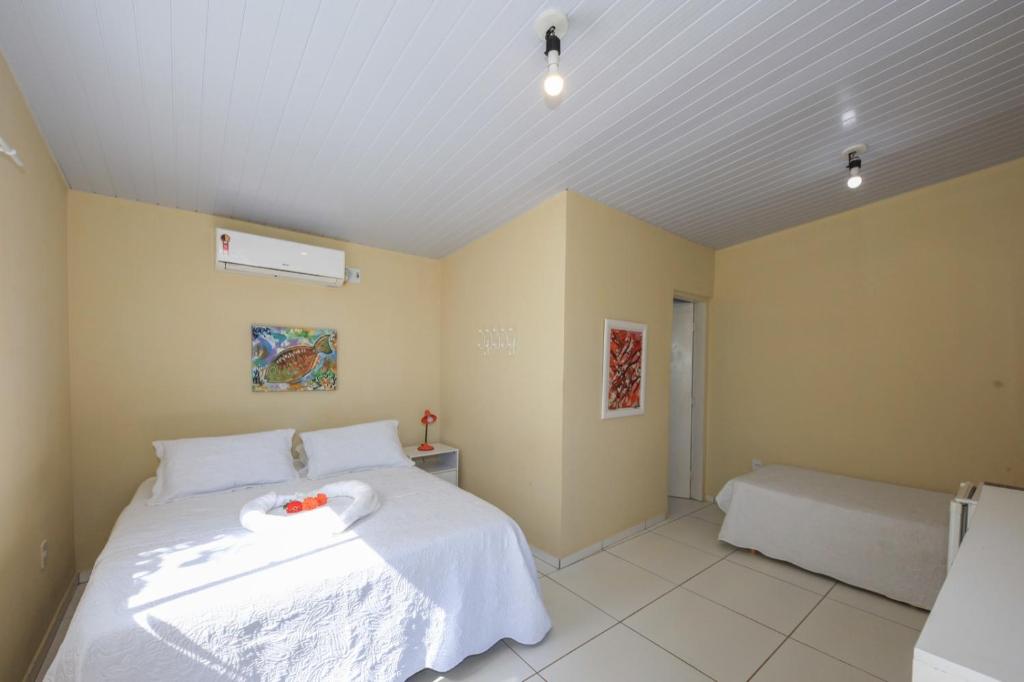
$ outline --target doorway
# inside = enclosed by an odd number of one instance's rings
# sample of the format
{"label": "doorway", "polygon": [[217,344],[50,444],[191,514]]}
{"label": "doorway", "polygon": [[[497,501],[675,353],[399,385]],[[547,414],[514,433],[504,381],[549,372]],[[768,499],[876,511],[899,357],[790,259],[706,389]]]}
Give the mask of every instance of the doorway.
{"label": "doorway", "polygon": [[673,302],[673,315],[670,372],[669,459],[668,475],[669,511],[688,505],[679,501],[684,499],[703,500],[703,447],[705,359],[707,303],[676,298]]}

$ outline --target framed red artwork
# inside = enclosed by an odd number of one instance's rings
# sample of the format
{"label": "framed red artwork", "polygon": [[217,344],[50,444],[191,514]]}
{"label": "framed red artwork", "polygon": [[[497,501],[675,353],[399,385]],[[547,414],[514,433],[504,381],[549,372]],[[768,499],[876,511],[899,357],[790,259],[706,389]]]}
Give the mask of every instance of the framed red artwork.
{"label": "framed red artwork", "polygon": [[602,419],[644,414],[647,337],[647,325],[625,321],[606,319],[604,325],[604,342],[601,414]]}

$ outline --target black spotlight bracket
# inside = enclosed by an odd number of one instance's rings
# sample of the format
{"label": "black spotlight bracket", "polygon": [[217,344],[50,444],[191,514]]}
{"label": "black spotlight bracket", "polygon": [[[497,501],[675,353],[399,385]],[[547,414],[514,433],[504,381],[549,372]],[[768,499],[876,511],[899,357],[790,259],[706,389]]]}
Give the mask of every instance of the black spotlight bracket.
{"label": "black spotlight bracket", "polygon": [[556,32],[556,27],[552,25],[546,32],[545,37],[546,46],[545,49],[545,56],[552,51],[561,52],[560,45],[560,39]]}
{"label": "black spotlight bracket", "polygon": [[851,170],[854,168],[861,168],[862,163],[858,153],[855,151],[848,153],[848,162],[847,169]]}

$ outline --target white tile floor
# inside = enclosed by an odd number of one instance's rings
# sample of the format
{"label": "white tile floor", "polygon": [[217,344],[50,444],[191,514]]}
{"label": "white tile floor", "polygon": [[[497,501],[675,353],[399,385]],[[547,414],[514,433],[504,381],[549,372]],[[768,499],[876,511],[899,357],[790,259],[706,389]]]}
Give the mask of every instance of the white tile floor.
{"label": "white tile floor", "polygon": [[722,512],[701,502],[672,499],[669,521],[561,570],[537,561],[544,598],[554,626],[542,643],[530,647],[507,641],[443,674],[425,670],[413,678],[416,682],[447,680],[501,682],[531,680],[552,682],[622,680],[797,682],[905,682],[911,679],[912,649],[927,613],[765,557],[737,549],[716,540]]}

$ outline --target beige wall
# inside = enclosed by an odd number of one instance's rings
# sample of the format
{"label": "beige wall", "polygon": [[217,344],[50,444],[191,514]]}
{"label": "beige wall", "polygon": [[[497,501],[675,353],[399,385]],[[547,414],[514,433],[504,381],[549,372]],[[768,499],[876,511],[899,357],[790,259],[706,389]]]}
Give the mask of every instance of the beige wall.
{"label": "beige wall", "polygon": [[715,297],[711,305],[709,492],[714,493],[731,477],[751,469],[751,457],[949,492],[959,481],[984,479],[1024,485],[1024,158],[720,251],[716,255]]}
{"label": "beige wall", "polygon": [[[555,555],[560,549],[561,497],[562,387],[566,196],[564,192],[451,255],[443,260],[442,367],[442,410],[440,417],[446,440],[462,449],[461,486],[500,507],[518,521],[532,545]],[[518,337],[517,355],[482,355],[478,349],[478,328],[513,327]]]}
{"label": "beige wall", "polygon": [[[563,499],[564,506],[562,555],[571,553],[664,512],[667,503],[669,371],[674,294],[686,294],[691,300],[711,297],[714,274],[713,250],[698,245],[576,193],[568,193],[566,265]],[[600,420],[600,400],[602,384],[603,326],[605,317],[648,324],[648,336],[645,412],[642,416]]]}
{"label": "beige wall", "polygon": [[[234,433],[288,427],[306,430],[392,417],[400,419],[403,442],[414,443],[421,435],[418,418],[426,407],[439,407],[440,311],[440,262],[206,215],[70,191],[68,212],[70,301],[72,438],[75,473],[75,533],[79,567],[88,568],[105,542],[114,520],[141,481],[154,473],[157,464],[151,440]],[[339,382],[337,391],[281,394],[252,393],[249,385],[250,324],[255,323],[333,327],[339,334]],[[348,264],[362,269],[362,283],[335,289],[307,283],[218,272],[214,267],[214,226],[226,226],[270,236],[345,249]]]}
{"label": "beige wall", "polygon": [[[26,167],[19,170],[9,159],[0,156],[0,318],[5,328],[0,340],[0,357],[4,358],[3,380],[0,384],[0,467],[0,497],[4,509],[0,517],[0,604],[4,604],[0,627],[0,670],[2,679],[18,679],[25,671],[72,579],[74,563],[71,508],[72,475],[69,436],[65,183],[32,119],[5,61],[0,57],[0,133],[19,153]],[[40,542],[49,540],[49,566],[40,571]]]}

